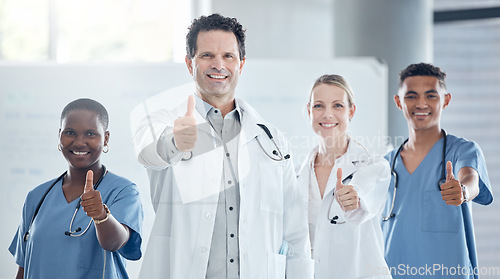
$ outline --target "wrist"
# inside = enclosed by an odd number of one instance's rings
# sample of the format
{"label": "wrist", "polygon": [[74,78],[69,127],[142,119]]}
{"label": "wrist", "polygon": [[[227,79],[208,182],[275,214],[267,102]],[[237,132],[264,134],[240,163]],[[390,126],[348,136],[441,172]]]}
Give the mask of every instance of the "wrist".
{"label": "wrist", "polygon": [[102,218],[92,218],[95,224],[100,224],[108,220],[110,213],[109,209],[106,204],[103,204],[104,212],[105,212],[105,216]]}
{"label": "wrist", "polygon": [[469,195],[468,191],[466,186],[461,183],[460,185],[461,187],[463,199],[463,203],[468,202],[470,198]]}

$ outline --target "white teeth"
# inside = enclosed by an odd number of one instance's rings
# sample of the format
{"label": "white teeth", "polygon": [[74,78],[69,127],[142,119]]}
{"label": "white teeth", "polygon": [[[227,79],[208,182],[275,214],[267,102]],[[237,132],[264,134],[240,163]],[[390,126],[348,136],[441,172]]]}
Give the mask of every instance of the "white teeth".
{"label": "white teeth", "polygon": [[73,154],[78,155],[85,155],[89,153],[87,152],[81,152],[73,151]]}
{"label": "white teeth", "polygon": [[333,127],[337,125],[338,124],[327,124],[321,123],[320,125],[324,127]]}
{"label": "white teeth", "polygon": [[426,116],[431,114],[429,113],[414,113],[414,115],[419,116]]}
{"label": "white teeth", "polygon": [[227,77],[225,76],[213,75],[209,75],[210,78],[219,79],[224,79]]}

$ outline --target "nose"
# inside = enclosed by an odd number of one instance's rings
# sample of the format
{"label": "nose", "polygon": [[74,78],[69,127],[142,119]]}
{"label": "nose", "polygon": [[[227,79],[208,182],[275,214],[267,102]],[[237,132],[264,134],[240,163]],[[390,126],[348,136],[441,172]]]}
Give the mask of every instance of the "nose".
{"label": "nose", "polygon": [[421,97],[423,98],[418,98],[417,103],[417,108],[426,108],[427,106],[427,101],[425,97]]}
{"label": "nose", "polygon": [[328,108],[326,109],[325,109],[323,117],[328,118],[333,118],[333,110]]}
{"label": "nose", "polygon": [[223,60],[221,56],[215,56],[212,60],[212,68],[217,70],[219,71],[223,69],[224,68],[224,64]]}
{"label": "nose", "polygon": [[82,147],[80,146],[85,146],[87,143],[85,139],[85,136],[83,135],[78,135],[77,137],[76,135],[74,142],[73,140],[73,145],[75,146]]}

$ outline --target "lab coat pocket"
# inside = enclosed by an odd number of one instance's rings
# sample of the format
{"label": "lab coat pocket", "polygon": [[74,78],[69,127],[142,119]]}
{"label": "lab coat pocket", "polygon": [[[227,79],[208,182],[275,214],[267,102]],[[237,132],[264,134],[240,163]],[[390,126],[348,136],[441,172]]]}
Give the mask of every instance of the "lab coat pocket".
{"label": "lab coat pocket", "polygon": [[461,218],[461,208],[456,206],[447,205],[443,199],[440,191],[435,190],[431,191],[425,191],[423,196],[422,215],[422,230],[425,232],[443,232],[454,233],[458,232],[462,223]]}
{"label": "lab coat pocket", "polygon": [[270,279],[284,279],[285,277],[286,263],[286,256],[284,255],[269,252],[268,255],[268,274],[267,278]]}
{"label": "lab coat pocket", "polygon": [[267,161],[269,162],[263,162],[259,165],[260,173],[260,206],[261,210],[278,214],[283,214],[283,187],[282,162]]}

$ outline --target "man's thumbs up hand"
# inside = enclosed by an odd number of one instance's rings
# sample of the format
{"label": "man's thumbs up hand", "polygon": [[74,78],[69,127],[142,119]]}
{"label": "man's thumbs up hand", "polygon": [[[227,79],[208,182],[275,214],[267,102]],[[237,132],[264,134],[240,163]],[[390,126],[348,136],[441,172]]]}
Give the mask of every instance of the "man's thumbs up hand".
{"label": "man's thumbs up hand", "polygon": [[197,134],[198,130],[196,124],[196,120],[194,116],[195,106],[195,99],[193,95],[188,96],[187,109],[185,115],[175,120],[173,130],[174,138],[174,142],[177,149],[184,152],[188,152],[194,149],[195,143],[197,138]]}
{"label": "man's thumbs up hand", "polygon": [[462,204],[465,199],[464,199],[460,182],[456,180],[453,174],[453,169],[451,161],[447,161],[446,168],[446,182],[440,186],[442,198],[448,205],[453,205],[457,206]]}

